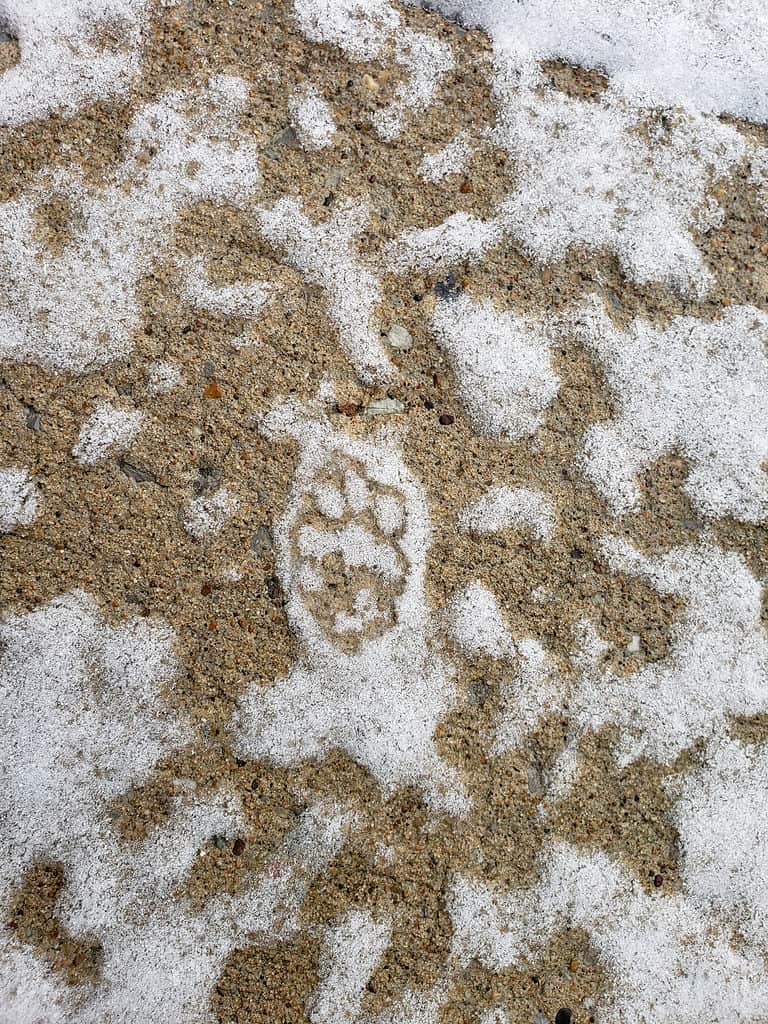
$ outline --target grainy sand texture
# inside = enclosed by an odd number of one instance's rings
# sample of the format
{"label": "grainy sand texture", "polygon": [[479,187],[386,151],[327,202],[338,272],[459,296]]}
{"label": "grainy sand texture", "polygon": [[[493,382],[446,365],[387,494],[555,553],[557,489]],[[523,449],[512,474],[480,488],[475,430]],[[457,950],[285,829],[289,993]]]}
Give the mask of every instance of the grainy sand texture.
{"label": "grainy sand texture", "polygon": [[0,0],[0,1024],[757,1024],[768,1021],[768,9],[758,0],[729,5],[683,0]]}

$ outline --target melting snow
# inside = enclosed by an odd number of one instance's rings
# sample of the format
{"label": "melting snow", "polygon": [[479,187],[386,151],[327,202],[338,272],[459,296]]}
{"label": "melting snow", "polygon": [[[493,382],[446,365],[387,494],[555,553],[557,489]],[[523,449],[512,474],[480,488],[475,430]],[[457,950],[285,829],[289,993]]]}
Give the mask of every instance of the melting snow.
{"label": "melting snow", "polygon": [[0,533],[8,533],[17,527],[30,525],[35,519],[37,512],[37,494],[35,484],[26,470],[13,467],[0,468]]}

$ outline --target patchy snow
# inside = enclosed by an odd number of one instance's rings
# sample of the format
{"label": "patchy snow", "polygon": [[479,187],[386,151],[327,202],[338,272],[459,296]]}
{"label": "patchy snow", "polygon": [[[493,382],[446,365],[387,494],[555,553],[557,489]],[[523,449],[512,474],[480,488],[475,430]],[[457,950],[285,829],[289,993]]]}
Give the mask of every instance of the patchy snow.
{"label": "patchy snow", "polygon": [[289,100],[289,113],[299,141],[304,148],[310,150],[319,150],[328,146],[332,141],[336,128],[329,105],[312,85],[306,85],[292,94]]}
{"label": "patchy snow", "polygon": [[362,381],[369,383],[394,374],[394,368],[387,357],[374,316],[381,294],[379,282],[357,257],[353,248],[353,239],[365,229],[369,214],[364,207],[342,204],[325,223],[313,224],[303,212],[299,203],[295,199],[282,198],[269,210],[261,209],[257,217],[261,232],[268,241],[283,249],[285,262],[303,274],[308,283],[319,286],[325,291],[329,315],[336,325],[342,347]]}
{"label": "patchy snow", "polygon": [[406,112],[423,113],[431,103],[441,78],[454,66],[453,56],[449,46],[432,36],[407,29],[398,29],[395,40],[395,62],[408,68],[409,76],[397,89],[395,97],[391,104],[376,111],[371,120],[377,132],[387,142],[393,142],[400,136]]}
{"label": "patchy snow", "polygon": [[430,327],[438,343],[448,356],[458,379],[458,393],[475,428],[483,433],[513,441],[534,433],[542,425],[544,411],[557,395],[560,383],[551,366],[549,338],[536,325],[496,308],[488,299],[476,304],[466,293],[437,303]]}
{"label": "patchy snow", "polygon": [[484,221],[460,211],[451,215],[443,223],[427,228],[416,228],[405,231],[384,248],[384,258],[388,269],[394,273],[403,274],[415,269],[434,271],[438,267],[454,265],[464,260],[476,261],[493,245],[501,239],[503,233],[500,224],[495,221]]}
{"label": "patchy snow", "polygon": [[181,296],[186,302],[217,313],[248,318],[256,316],[273,293],[273,287],[269,284],[259,281],[221,286],[215,286],[210,284],[203,257],[195,256],[182,263],[180,268],[183,274]]}
{"label": "patchy snow", "polygon": [[557,515],[552,499],[544,493],[523,487],[496,486],[489,489],[473,504],[462,511],[459,517],[460,529],[479,535],[494,533],[513,527],[526,528],[536,539],[546,542],[552,539],[557,523]]}
{"label": "patchy snow", "polygon": [[734,950],[729,933],[682,895],[647,894],[629,873],[601,852],[590,853],[564,843],[556,843],[542,858],[540,880],[531,888],[502,893],[466,876],[456,877],[448,902],[453,928],[453,954],[462,966],[476,958],[487,970],[500,971],[509,966],[522,967],[566,927],[584,930],[610,983],[610,994],[597,1003],[601,1020],[609,1024],[699,1024],[703,1018],[715,1024],[745,1024],[768,1014],[768,977],[760,954]]}
{"label": "patchy snow", "polygon": [[425,180],[431,183],[439,183],[447,177],[460,173],[464,170],[474,151],[467,132],[463,131],[457,134],[447,146],[433,153],[425,154],[418,169],[419,175]]}
{"label": "patchy snow", "polygon": [[[16,126],[57,113],[71,115],[89,101],[106,99],[126,93],[140,68],[138,53],[142,40],[142,18],[148,0],[0,0],[0,29],[19,41],[20,62],[0,75],[0,125]],[[99,28],[117,29],[119,44],[112,49],[96,47],[92,40]]]}
{"label": "patchy snow", "polygon": [[761,122],[768,121],[768,98],[764,86],[765,40],[768,36],[768,11],[761,0],[742,0],[737,4],[704,4],[694,0],[572,0],[566,6],[556,0],[520,0],[514,4],[501,0],[430,0],[429,7],[460,17],[469,24],[483,27],[492,37],[498,58],[506,60],[513,71],[524,72],[537,61],[554,58],[589,68],[599,68],[609,76],[610,89],[641,106],[681,107],[697,112],[726,113]]}
{"label": "patchy snow", "polygon": [[147,392],[154,397],[169,394],[183,383],[183,374],[178,363],[167,361],[155,361],[148,366]]}
{"label": "patchy snow", "polygon": [[0,468],[0,533],[9,533],[17,527],[30,525],[36,518],[38,501],[36,487],[27,470],[14,467]]}
{"label": "patchy snow", "polygon": [[327,932],[321,954],[319,967],[321,983],[313,998],[310,1016],[311,1024],[337,1024],[342,1021],[351,1021],[358,1018],[366,987],[390,941],[391,927],[388,923],[375,921],[368,911],[360,910],[350,912]]}
{"label": "patchy snow", "polygon": [[78,441],[72,453],[81,465],[91,465],[103,460],[110,455],[122,453],[129,448],[135,439],[144,421],[144,415],[140,410],[124,408],[102,401],[81,428]]}
{"label": "patchy snow", "polygon": [[454,641],[470,656],[484,655],[496,658],[513,657],[516,649],[495,596],[486,586],[475,580],[460,590],[450,601],[446,609],[446,623],[448,631]]}
{"label": "patchy snow", "polygon": [[400,25],[400,15],[387,0],[294,0],[294,9],[299,28],[306,38],[314,42],[332,44],[341,47],[347,55],[358,60],[370,60],[377,57],[391,35]]}
{"label": "patchy snow", "polygon": [[209,495],[204,495],[191,501],[188,506],[184,521],[184,526],[188,533],[199,540],[217,534],[221,530],[228,519],[237,511],[239,504],[237,497],[226,488],[222,487]]}
{"label": "patchy snow", "polygon": [[684,488],[694,505],[708,517],[730,516],[759,523],[768,512],[768,315],[751,306],[729,307],[717,321],[706,321],[684,316],[675,318],[665,330],[657,330],[645,321],[636,320],[627,332],[617,329],[596,301],[575,316],[577,335],[597,357],[605,373],[616,408],[616,417],[588,429],[584,444],[585,473],[616,514],[631,511],[639,502],[638,474],[663,454],[681,454],[692,463]]}
{"label": "patchy snow", "polygon": [[[325,419],[311,419],[301,408],[288,404],[270,413],[261,427],[268,437],[292,436],[300,443],[301,457],[286,510],[276,526],[277,572],[285,594],[287,618],[300,644],[300,657],[288,676],[266,688],[252,684],[236,715],[235,747],[240,757],[269,758],[285,765],[323,755],[334,746],[344,749],[375,776],[386,794],[405,782],[420,785],[434,807],[458,814],[466,810],[466,796],[457,775],[438,757],[433,740],[434,730],[456,700],[452,669],[440,653],[424,591],[424,572],[430,537],[428,509],[422,487],[405,465],[395,445],[382,436],[376,444],[334,433]],[[344,572],[354,602],[364,589],[366,606],[375,601],[376,615],[356,619],[354,649],[347,649],[339,641],[349,635],[347,616],[360,616],[358,605],[334,609],[324,576],[325,568],[312,548],[302,551],[300,539],[308,518],[315,524],[324,507],[331,515],[321,529],[338,551],[339,531],[354,527],[372,557],[351,559]],[[403,510],[402,524],[393,535],[383,532],[364,539],[377,496],[393,497]],[[332,483],[334,471],[344,490],[344,506],[328,503],[324,487]],[[388,570],[395,563],[402,571],[394,580]],[[382,560],[384,547],[392,554]]]}
{"label": "patchy snow", "polygon": [[[96,188],[87,184],[83,171],[57,169],[50,172],[48,185],[42,175],[19,198],[0,204],[0,276],[5,284],[0,299],[0,357],[75,372],[89,371],[127,354],[141,322],[136,292],[141,280],[167,248],[179,210],[198,199],[239,201],[253,190],[258,180],[258,151],[254,144],[239,138],[236,118],[248,92],[243,80],[218,75],[203,94],[167,93],[158,102],[137,109],[127,133],[127,156],[115,172],[115,183]],[[60,255],[53,255],[36,237],[34,217],[39,205],[62,195],[72,208],[71,235]]]}
{"label": "patchy snow", "polygon": [[768,820],[768,749],[764,746],[746,746],[736,741],[720,737],[705,749],[702,766],[682,779],[680,798],[674,806],[673,817],[679,832],[682,851],[682,877],[685,890],[703,911],[714,908],[729,918],[742,934],[763,950],[768,944]]}

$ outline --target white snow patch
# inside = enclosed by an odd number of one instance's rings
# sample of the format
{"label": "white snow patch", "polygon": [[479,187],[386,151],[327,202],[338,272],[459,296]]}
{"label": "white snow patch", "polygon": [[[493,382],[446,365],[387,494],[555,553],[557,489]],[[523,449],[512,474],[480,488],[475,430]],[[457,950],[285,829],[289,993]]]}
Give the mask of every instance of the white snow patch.
{"label": "white snow patch", "polygon": [[[425,494],[392,442],[383,437],[375,444],[334,433],[325,419],[310,420],[299,407],[289,404],[271,412],[261,427],[269,437],[293,436],[300,442],[301,457],[287,507],[275,530],[278,575],[287,598],[286,613],[300,644],[299,659],[289,675],[267,688],[254,685],[243,699],[236,721],[235,747],[241,757],[270,758],[283,765],[322,755],[334,747],[342,748],[371,771],[387,794],[403,783],[420,784],[433,806],[456,814],[466,811],[467,799],[458,777],[438,756],[432,739],[437,725],[456,700],[453,671],[440,652],[424,590],[425,562],[431,536]],[[377,556],[367,568],[347,572],[350,583],[358,579],[370,611],[373,590],[378,594],[380,615],[355,623],[360,645],[351,653],[339,646],[339,635],[348,636],[346,619],[328,622],[317,617],[303,584],[308,566],[316,578],[312,598],[326,585],[320,562],[296,545],[308,515],[317,529],[316,483],[326,483],[334,465],[347,481],[344,513],[348,527],[370,522],[377,496],[387,494],[398,499],[403,511],[403,526],[396,536],[379,535],[377,543],[389,545],[404,573],[394,581],[387,575],[389,561]],[[335,505],[326,529],[330,536],[339,535],[339,510]]]}
{"label": "white snow patch", "polygon": [[597,1006],[606,1024],[674,1024],[698,1024],[703,1018],[716,1024],[745,1024],[768,1013],[768,975],[761,955],[734,950],[729,933],[682,895],[648,895],[633,877],[602,853],[587,853],[562,842],[551,849],[541,865],[541,880],[531,889],[502,894],[475,880],[458,875],[449,898],[449,910],[454,930],[453,953],[461,966],[476,958],[487,969],[498,972],[512,965],[520,968],[543,951],[549,942],[564,928],[584,929],[611,984],[611,992]]}
{"label": "white snow patch", "polygon": [[433,271],[443,265],[454,265],[465,260],[478,261],[488,249],[502,238],[503,232],[499,223],[495,221],[484,221],[462,212],[450,215],[443,223],[427,228],[416,228],[405,231],[385,247],[384,256],[388,269],[394,273],[403,274],[413,269]]}
{"label": "white snow patch", "polygon": [[108,402],[101,402],[82,427],[72,455],[83,465],[92,465],[112,454],[118,454],[128,449],[134,441],[145,418],[140,410],[123,408]]}
{"label": "white snow patch", "polygon": [[[141,21],[148,0],[0,0],[0,29],[18,40],[20,51],[20,62],[0,75],[0,124],[13,127],[57,113],[72,115],[88,101],[107,99],[125,93],[140,69],[138,53],[142,40]],[[100,49],[91,41],[98,28],[118,29],[119,41],[114,49]]]}
{"label": "white snow patch", "polygon": [[365,988],[390,942],[391,925],[384,922],[376,922],[367,910],[356,910],[350,912],[327,932],[319,966],[321,983],[313,999],[310,1015],[311,1024],[337,1024],[358,1019]]}
{"label": "white snow patch", "polygon": [[[128,354],[142,318],[135,294],[141,280],[165,250],[173,234],[171,229],[181,208],[200,199],[240,201],[253,190],[258,180],[258,152],[254,144],[243,139],[237,127],[238,112],[248,91],[243,81],[222,76],[212,78],[205,93],[175,92],[138,109],[128,130],[126,160],[114,171],[114,183],[94,189],[77,169],[55,169],[38,179],[19,198],[0,204],[0,276],[4,283],[0,304],[0,358],[34,363],[58,370],[85,372]],[[72,237],[56,257],[36,238],[35,213],[41,204],[61,195],[70,203]]]}
{"label": "white snow patch", "polygon": [[460,529],[479,535],[493,533],[513,527],[527,528],[536,538],[545,542],[550,541],[556,528],[557,518],[555,508],[551,498],[544,493],[523,487],[512,488],[504,486],[492,487],[477,501],[463,510],[459,518]]}
{"label": "white snow patch", "polygon": [[511,69],[523,73],[535,62],[555,58],[588,68],[599,68],[609,76],[610,89],[641,105],[685,108],[697,112],[726,113],[761,122],[768,121],[768,97],[764,88],[765,40],[768,36],[768,11],[761,0],[745,0],[733,5],[703,4],[695,0],[573,0],[565,6],[557,0],[522,0],[513,4],[499,0],[431,0],[430,7],[461,17],[466,23],[483,27],[493,39],[498,58],[507,60]]}
{"label": "white snow patch", "polygon": [[271,285],[259,281],[221,286],[210,285],[203,257],[194,256],[184,262],[181,268],[184,275],[182,287],[182,297],[186,302],[217,313],[248,318],[256,316],[274,291]]}
{"label": "white snow patch", "polygon": [[220,532],[225,523],[236,511],[239,505],[237,497],[226,488],[222,487],[210,495],[205,495],[190,501],[184,521],[184,527],[192,536],[199,540],[205,537],[212,536]]}
{"label": "white snow patch", "polygon": [[682,779],[681,795],[674,808],[673,817],[680,834],[683,855],[682,874],[685,890],[702,909],[713,907],[730,919],[745,937],[763,950],[768,944],[768,759],[766,746],[746,746],[733,740],[718,739],[705,750],[702,767]]}
{"label": "white snow patch", "polygon": [[147,391],[152,396],[159,396],[167,394],[179,387],[183,382],[183,377],[180,366],[176,362],[157,361],[150,364],[148,371]]}
{"label": "white snow patch", "polygon": [[379,329],[374,322],[374,311],[381,298],[381,289],[378,281],[356,256],[352,244],[353,238],[364,230],[369,215],[362,206],[342,205],[326,223],[314,224],[306,217],[296,199],[282,198],[269,210],[261,209],[257,215],[260,230],[266,239],[285,250],[285,262],[299,271],[308,282],[325,290],[330,318],[335,321],[343,350],[352,363],[361,380],[368,383],[393,375],[394,370],[381,341]]}
{"label": "white snow patch", "polygon": [[385,0],[294,0],[294,10],[301,32],[312,42],[335,44],[351,57],[358,60],[370,60],[377,57],[390,36],[400,26],[400,14]]}
{"label": "white snow patch", "polygon": [[395,99],[387,106],[375,112],[371,120],[377,132],[385,141],[392,142],[399,137],[406,112],[422,113],[427,109],[433,98],[441,77],[454,66],[451,47],[432,36],[406,29],[399,29],[395,39],[395,61],[408,69],[410,76],[396,91]]}
{"label": "white snow patch", "polygon": [[576,318],[578,335],[601,362],[618,411],[615,419],[591,426],[584,440],[584,466],[589,479],[618,515],[637,507],[640,491],[636,475],[663,454],[680,452],[692,465],[684,488],[694,505],[708,517],[730,516],[756,523],[766,518],[768,508],[768,316],[754,307],[731,307],[715,322],[684,316],[675,318],[662,332],[643,321],[635,321],[628,331],[617,330],[598,303],[591,303]]}
{"label": "white snow patch", "polygon": [[432,183],[438,183],[447,177],[462,172],[473,154],[473,148],[468,133],[464,131],[457,134],[448,145],[434,153],[425,154],[418,169],[419,175],[425,180]]}
{"label": "white snow patch", "polygon": [[330,107],[314,87],[309,84],[296,92],[289,98],[289,112],[291,116],[291,122],[297,134],[298,140],[306,150],[321,150],[331,143],[336,128]]}
{"label": "white snow patch", "polygon": [[37,493],[34,481],[29,475],[27,470],[14,467],[0,468],[0,533],[9,533],[17,527],[30,525],[36,519],[37,509]]}
{"label": "white snow patch", "polygon": [[513,441],[534,433],[541,425],[544,411],[557,395],[560,383],[551,366],[549,338],[536,325],[497,308],[488,299],[476,304],[465,293],[458,297],[437,303],[431,326],[438,343],[446,352],[458,379],[458,392],[475,427],[483,433]]}
{"label": "white snow patch", "polygon": [[484,655],[499,659],[515,655],[515,645],[505,623],[501,609],[493,593],[478,581],[474,581],[460,590],[450,601],[446,609],[446,622],[449,633],[455,642],[470,656]]}

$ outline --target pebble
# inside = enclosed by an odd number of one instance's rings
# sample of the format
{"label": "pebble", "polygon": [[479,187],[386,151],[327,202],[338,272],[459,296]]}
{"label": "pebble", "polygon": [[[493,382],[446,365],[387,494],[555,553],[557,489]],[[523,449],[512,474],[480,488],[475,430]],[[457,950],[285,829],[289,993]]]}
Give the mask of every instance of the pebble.
{"label": "pebble", "polygon": [[379,91],[379,84],[374,77],[367,73],[362,76],[362,86],[366,91],[375,93]]}
{"label": "pebble", "polygon": [[387,336],[388,343],[392,348],[403,351],[409,351],[413,346],[413,339],[411,335],[405,328],[396,324],[391,326]]}
{"label": "pebble", "polygon": [[572,1012],[570,1008],[564,1007],[558,1010],[555,1019],[555,1024],[571,1024],[572,1018]]}
{"label": "pebble", "polygon": [[630,642],[626,647],[626,651],[633,654],[639,653],[641,649],[641,639],[639,635],[633,635]]}
{"label": "pebble", "polygon": [[439,423],[444,426],[450,425],[454,423],[454,416],[445,413],[439,416]]}
{"label": "pebble", "polygon": [[364,416],[401,414],[405,412],[406,407],[402,402],[397,399],[391,398],[384,398],[372,401],[368,404],[364,412]]}
{"label": "pebble", "polygon": [[250,549],[261,559],[273,549],[274,545],[271,532],[268,527],[264,526],[258,527],[250,541]]}

